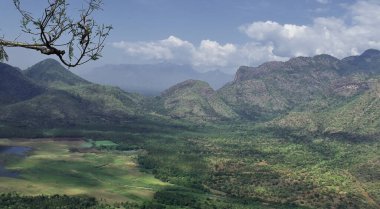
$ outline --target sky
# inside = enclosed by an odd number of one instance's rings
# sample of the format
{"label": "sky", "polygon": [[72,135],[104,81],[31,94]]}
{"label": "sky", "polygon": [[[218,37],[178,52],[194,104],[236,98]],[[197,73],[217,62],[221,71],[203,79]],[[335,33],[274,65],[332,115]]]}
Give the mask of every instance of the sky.
{"label": "sky", "polygon": [[[126,64],[155,63],[165,62],[189,65],[202,72],[213,70],[221,70],[228,73],[234,73],[238,67],[243,65],[256,66],[268,61],[278,60],[283,61],[296,56],[313,56],[317,54],[330,54],[339,58],[359,54],[369,48],[380,49],[380,0],[104,0],[103,10],[96,15],[96,20],[101,23],[111,24],[114,28],[106,42],[102,59],[79,67],[79,69],[93,68],[107,64]],[[0,16],[0,33],[6,39],[11,40],[18,36],[20,40],[28,38],[20,32],[20,17],[13,5],[11,0],[0,0],[1,11]],[[19,49],[6,49],[10,57],[9,63],[24,69],[47,57],[34,51]],[[41,14],[41,10],[46,4],[47,0],[22,0],[23,7],[37,15]],[[76,0],[68,0],[73,14],[86,1]]]}

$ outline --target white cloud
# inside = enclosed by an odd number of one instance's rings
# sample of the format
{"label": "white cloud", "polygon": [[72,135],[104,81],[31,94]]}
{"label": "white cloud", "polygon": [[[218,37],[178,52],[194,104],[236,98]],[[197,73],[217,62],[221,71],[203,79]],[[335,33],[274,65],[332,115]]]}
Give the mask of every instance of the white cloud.
{"label": "white cloud", "polygon": [[327,0],[317,0],[318,3],[325,4],[327,4],[331,1]]}
{"label": "white cloud", "polygon": [[112,43],[113,46],[117,48],[124,49],[125,53],[132,56],[140,57],[140,59],[149,60],[165,60],[169,61],[174,60],[178,62],[186,62],[187,57],[190,56],[195,49],[193,45],[189,42],[185,41],[171,35],[169,38],[162,40],[158,41],[146,42],[126,42],[124,41]]}
{"label": "white cloud", "polygon": [[[239,30],[252,39],[248,42],[240,45],[228,43],[223,44],[210,40],[203,40],[197,45],[173,36],[163,40],[147,42],[122,42],[113,43],[113,46],[124,50],[130,61],[141,62],[166,61],[184,64],[190,64],[202,71],[218,69],[223,69],[226,71],[234,72],[238,66],[243,65],[256,66],[266,61],[279,60],[285,60],[291,57],[298,56],[311,56],[324,53],[333,55],[339,58],[358,54],[369,48],[380,48],[380,1],[376,0],[360,0],[353,4],[346,6],[346,13],[341,17],[317,17],[308,25],[283,24],[273,21],[260,21],[240,26]],[[320,3],[328,3],[328,1],[319,0]]]}
{"label": "white cloud", "polygon": [[252,24],[241,26],[240,30],[249,36],[256,43],[263,46],[273,46],[273,50],[274,54],[282,57],[303,56],[311,56],[316,54],[327,53],[341,58],[345,56],[356,54],[370,48],[380,48],[380,2],[376,1],[359,1],[347,8],[348,9],[346,17],[339,18],[333,17],[323,17],[315,18],[311,25],[280,24],[272,21],[260,22],[253,22]]}
{"label": "white cloud", "polygon": [[220,45],[218,42],[207,40],[203,40],[200,44],[196,51],[194,51],[192,59],[193,59],[193,64],[196,66],[206,66],[210,67],[215,66],[224,67],[228,65],[230,61],[229,58],[232,55],[237,52],[237,48],[235,45],[231,44]]}
{"label": "white cloud", "polygon": [[134,59],[135,61],[148,62],[153,60],[160,61],[167,61],[184,64],[190,64],[196,67],[200,70],[212,70],[218,68],[223,68],[230,67],[230,57],[237,52],[237,47],[233,44],[228,43],[223,45],[215,41],[207,40],[202,40],[199,46],[195,46],[191,43],[183,40],[174,36],[170,36],[169,38],[163,40],[148,42],[140,42],[134,43],[121,41],[112,44],[114,47],[124,49],[127,55]]}

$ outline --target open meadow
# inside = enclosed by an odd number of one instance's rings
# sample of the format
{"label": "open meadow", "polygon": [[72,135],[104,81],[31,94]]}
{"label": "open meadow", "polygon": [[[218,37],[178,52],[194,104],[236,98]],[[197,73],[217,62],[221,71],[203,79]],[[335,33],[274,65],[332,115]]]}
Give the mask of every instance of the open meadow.
{"label": "open meadow", "polygon": [[0,152],[2,159],[6,159],[4,163],[7,170],[18,174],[16,178],[4,177],[0,177],[0,193],[16,192],[25,195],[45,195],[62,194],[78,196],[82,195],[95,197],[100,201],[109,203],[122,202],[142,202],[152,199],[154,192],[170,185],[155,178],[151,175],[140,171],[136,161],[139,150],[127,151],[119,151],[108,149],[104,146],[115,144],[102,142],[103,149],[98,149],[88,145],[86,141],[79,139],[0,139],[0,147],[29,147],[32,149],[27,152],[25,157]]}

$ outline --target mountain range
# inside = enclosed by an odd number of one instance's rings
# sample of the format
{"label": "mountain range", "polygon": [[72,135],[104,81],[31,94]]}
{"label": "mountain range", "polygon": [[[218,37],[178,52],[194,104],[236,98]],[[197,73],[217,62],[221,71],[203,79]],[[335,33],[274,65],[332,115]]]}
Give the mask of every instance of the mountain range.
{"label": "mountain range", "polygon": [[[23,71],[5,64],[0,64],[1,113],[0,120],[4,123],[16,124],[20,126],[74,126],[79,124],[112,123],[117,124],[124,123],[133,118],[146,117],[161,117],[191,121],[197,123],[203,123],[229,121],[245,121],[266,122],[270,125],[292,128],[304,128],[334,133],[339,132],[350,132],[378,134],[380,125],[379,101],[380,97],[379,85],[380,73],[380,51],[370,49],[366,51],[361,55],[338,59],[329,55],[319,55],[312,57],[297,57],[285,62],[269,62],[256,67],[240,67],[237,71],[234,80],[228,83],[218,90],[214,90],[207,82],[192,79],[181,82],[163,91],[158,97],[145,97],[138,94],[126,92],[119,87],[105,86],[89,82],[64,68],[56,61],[51,59],[45,60]],[[103,74],[108,73],[105,69]]]}
{"label": "mountain range", "polygon": [[178,83],[189,79],[200,80],[209,83],[212,88],[217,89],[221,88],[225,84],[233,80],[233,75],[227,74],[217,70],[203,73],[197,71],[188,65],[182,65],[167,63],[161,63],[157,64],[134,64],[112,65],[108,65],[88,70],[74,70],[73,72],[85,79],[92,82],[100,84],[117,86],[126,91],[139,93],[145,95],[152,96],[156,96],[168,88]]}
{"label": "mountain range", "polygon": [[52,59],[47,59],[23,71],[5,64],[0,64],[1,79],[8,82],[1,82],[1,99],[6,100],[0,108],[1,115],[0,120],[19,126],[33,127],[37,126],[41,127],[62,126],[74,126],[78,124],[98,124],[114,122],[120,123],[135,115],[139,112],[139,103],[142,99],[140,95],[128,93],[116,87],[106,86],[91,83],[77,76],[61,66],[58,62]]}

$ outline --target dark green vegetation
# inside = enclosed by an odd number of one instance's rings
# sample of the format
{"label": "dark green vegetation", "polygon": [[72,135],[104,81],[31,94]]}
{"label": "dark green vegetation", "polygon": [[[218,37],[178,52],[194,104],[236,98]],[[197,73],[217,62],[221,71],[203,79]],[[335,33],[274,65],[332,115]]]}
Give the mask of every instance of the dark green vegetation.
{"label": "dark green vegetation", "polygon": [[[81,79],[62,67],[57,61],[51,60],[46,60],[24,71],[25,76],[13,69],[18,76],[11,81],[17,84],[23,81],[30,83],[32,85],[44,85],[45,92],[35,95],[35,92],[29,93],[27,92],[34,88],[20,84],[16,91],[26,94],[23,98],[29,98],[4,106],[0,107],[1,114],[0,119],[8,124],[14,124],[19,127],[72,127],[80,124],[93,125],[122,124],[141,112],[139,104],[143,98],[136,94],[127,93],[116,87],[104,86],[90,83]],[[12,96],[18,94],[10,92]],[[24,93],[23,88],[27,89]],[[0,72],[4,71],[1,68]],[[5,81],[8,78],[4,77]]]}
{"label": "dark green vegetation", "polygon": [[10,104],[25,100],[30,99],[44,92],[44,88],[34,83],[23,76],[21,70],[5,64],[1,63],[0,64],[0,105]]}
{"label": "dark green vegetation", "polygon": [[54,195],[55,196],[42,196],[30,197],[20,196],[16,194],[9,193],[7,194],[0,194],[0,208],[15,209],[23,208],[26,209],[31,209],[52,208],[56,209],[61,208],[70,208],[74,209],[96,208],[97,202],[95,198],[81,197],[74,197]]}
{"label": "dark green vegetation", "polygon": [[[166,187],[155,187],[155,192],[141,201],[142,194],[134,199],[130,195],[131,187],[119,191],[117,182],[129,182],[128,176],[121,177],[123,172],[103,167],[93,170],[98,158],[96,154],[86,158],[87,163],[76,162],[66,166],[62,161],[39,164],[27,163],[37,158],[29,158],[8,162],[8,168],[20,169],[20,174],[35,179],[40,169],[45,171],[44,181],[53,181],[61,187],[74,188],[76,180],[71,177],[56,175],[62,171],[78,170],[86,180],[81,182],[81,191],[90,191],[97,179],[87,173],[93,172],[108,184],[95,188],[116,191],[118,202],[130,202],[113,206],[115,201],[96,202],[91,207],[158,208],[319,208],[361,208],[380,209],[380,88],[380,51],[369,50],[361,55],[340,60],[328,55],[321,55],[310,58],[304,57],[293,58],[287,62],[270,62],[256,68],[240,67],[234,81],[215,92],[206,82],[191,80],[172,86],[159,97],[147,98],[125,92],[117,88],[98,85],[84,81],[62,68],[57,67],[55,62],[50,60],[38,64],[22,74],[15,68],[14,82],[22,86],[23,82],[42,90],[4,101],[0,107],[0,137],[44,138],[49,137],[77,137],[90,139],[78,149],[92,149],[116,166],[127,161],[115,153],[134,153],[136,161],[145,175],[153,174],[155,178],[168,183]],[[42,189],[46,195],[61,194],[78,195],[78,193],[63,193],[59,191]],[[3,185],[17,185],[21,180],[7,178]],[[18,199],[22,202],[34,197],[8,196]],[[27,189],[15,190],[22,195],[30,195]],[[86,194],[100,198],[106,193]],[[31,173],[21,170],[29,165]],[[58,158],[72,157],[64,154]],[[52,143],[50,149],[56,149]],[[35,180],[35,184],[44,182]],[[108,178],[114,176],[117,180]]]}

